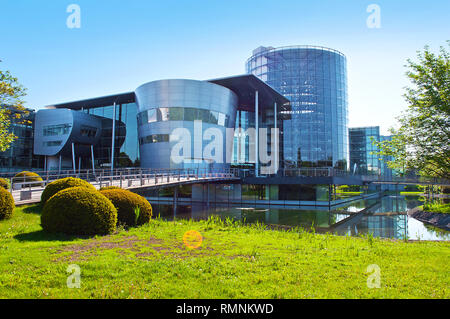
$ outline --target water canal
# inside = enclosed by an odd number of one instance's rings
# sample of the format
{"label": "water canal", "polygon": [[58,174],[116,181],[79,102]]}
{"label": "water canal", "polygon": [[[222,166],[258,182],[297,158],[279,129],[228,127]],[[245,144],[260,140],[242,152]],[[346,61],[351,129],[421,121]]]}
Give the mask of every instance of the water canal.
{"label": "water canal", "polygon": [[398,239],[425,240],[435,240],[446,241],[450,240],[450,232],[444,231],[425,224],[407,215],[408,210],[421,205],[421,197],[386,196],[382,198],[361,200],[350,202],[338,208],[316,207],[299,207],[293,208],[284,206],[262,205],[230,206],[222,203],[218,204],[184,203],[173,206],[173,203],[153,202],[154,216],[160,216],[165,219],[171,220],[175,218],[182,219],[205,219],[212,215],[216,215],[222,218],[230,218],[248,223],[258,222],[270,225],[285,226],[298,226],[306,228],[314,227],[316,231],[324,233],[329,232],[344,235],[357,236],[371,234],[375,237]]}

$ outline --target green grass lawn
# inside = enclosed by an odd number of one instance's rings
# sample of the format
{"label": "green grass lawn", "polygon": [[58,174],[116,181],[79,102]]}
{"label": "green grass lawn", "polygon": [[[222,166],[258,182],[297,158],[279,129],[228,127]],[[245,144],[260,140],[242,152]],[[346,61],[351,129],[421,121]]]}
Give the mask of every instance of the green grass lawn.
{"label": "green grass lawn", "polygon": [[404,191],[399,193],[401,194],[399,195],[404,196],[418,196],[423,195],[423,191],[414,192],[410,191]]}
{"label": "green grass lawn", "polygon": [[363,194],[363,192],[354,192],[346,191],[348,192],[337,191],[336,194],[338,195],[353,196],[358,196]]}
{"label": "green grass lawn", "polygon": [[[370,237],[356,238],[320,235],[298,229],[291,232],[266,230],[260,225],[246,226],[212,219],[198,222],[181,220],[172,222],[155,219],[149,225],[122,231],[110,236],[81,239],[60,235],[50,235],[42,231],[38,205],[17,209],[12,219],[0,222],[0,298],[245,298],[449,298],[450,274],[450,243],[419,242],[409,243],[401,241],[381,240]],[[81,270],[81,289],[67,289],[67,266],[77,264]],[[381,289],[368,289],[366,268],[373,263],[380,267]],[[197,249],[189,249],[183,243],[183,235],[190,230],[196,230],[203,235],[203,245]]]}

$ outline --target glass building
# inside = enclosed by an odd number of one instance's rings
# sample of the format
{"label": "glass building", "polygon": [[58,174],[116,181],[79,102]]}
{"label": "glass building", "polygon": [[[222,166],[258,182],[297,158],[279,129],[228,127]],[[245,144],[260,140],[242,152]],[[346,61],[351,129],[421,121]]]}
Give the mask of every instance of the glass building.
{"label": "glass building", "polygon": [[[136,121],[137,113],[137,106],[135,102],[130,103],[116,104],[116,112],[115,119],[125,125],[116,126],[116,142],[123,139],[124,141],[122,145],[115,148],[115,167],[128,167],[139,166],[140,161],[139,154],[139,149],[137,125]],[[107,106],[87,108],[83,108],[83,112],[90,114],[99,116],[110,119],[113,119],[113,113],[114,105],[109,105]],[[100,159],[99,157],[99,162],[106,163],[110,162],[111,155],[110,146],[105,146]],[[112,128],[108,131],[106,130],[104,134],[104,139],[111,140]],[[109,145],[106,142],[102,145]]]}
{"label": "glass building", "polygon": [[[257,133],[252,135],[253,141],[244,136],[242,158],[238,161],[253,165],[258,172],[276,174],[279,166],[279,152],[271,149],[272,145],[278,149],[279,139],[272,131],[282,130],[283,119],[290,117],[283,114],[290,110],[289,100],[284,97],[254,75],[248,74],[204,81],[180,79],[159,80],[145,83],[132,92],[47,106],[45,110],[38,111],[36,116],[34,152],[45,157],[46,168],[51,170],[71,168],[76,169],[136,167],[165,169],[174,168],[197,168],[220,169],[229,167],[232,162],[233,139],[236,127],[245,130],[252,128]],[[265,155],[250,159],[248,154],[258,154],[260,144],[266,143]]]}
{"label": "glass building", "polygon": [[[137,118],[137,107],[134,92],[120,94],[77,101],[47,106],[48,109],[61,109],[65,108],[102,118],[103,122],[100,139],[95,148],[95,167],[102,168],[106,168],[111,166],[112,118],[116,121],[114,139],[114,168],[129,167],[140,167],[140,160]],[[92,163],[85,160],[80,165],[82,169],[87,169],[91,168]],[[82,136],[85,134],[89,135],[89,128],[80,128],[79,135]],[[66,165],[72,166],[70,160]],[[65,166],[63,160],[63,168]]]}
{"label": "glass building", "polygon": [[[233,128],[238,102],[238,97],[232,90],[220,85],[204,81],[180,79],[154,81],[142,85],[136,89],[136,101],[139,111],[137,120],[140,140],[141,160],[142,167],[151,168],[209,168],[222,169],[230,166],[226,162],[226,128]],[[209,132],[214,134],[214,141],[222,147],[213,151],[206,155],[206,146],[211,142],[206,137]],[[175,144],[183,145],[182,152],[174,151]]]}
{"label": "glass building", "polygon": [[283,141],[284,163],[285,168],[308,167],[333,167],[347,170],[349,160],[348,147],[348,110],[346,57],[341,53],[335,50],[321,47],[302,46],[276,48],[270,47],[259,47],[247,61],[246,68],[247,73],[254,74],[290,100],[291,104],[291,119],[284,121]]}
{"label": "glass building", "polygon": [[33,148],[34,134],[33,127],[35,115],[34,110],[27,109],[27,114],[24,114],[21,110],[22,115],[19,119],[14,115],[18,112],[14,109],[8,107],[10,114],[11,125],[10,123],[9,131],[14,134],[17,138],[6,151],[0,153],[0,171],[16,171],[33,168],[39,168],[43,166],[43,162],[42,157],[33,154]]}
{"label": "glass building", "polygon": [[[381,161],[381,174],[384,178],[388,179],[392,179],[393,175],[396,175],[396,171],[388,167],[387,163],[388,161],[392,161],[395,159],[391,156],[382,156]],[[385,141],[389,141],[392,140],[392,136],[384,136],[380,135],[380,140],[381,142]]]}
{"label": "glass building", "polygon": [[378,142],[392,139],[390,136],[384,136],[380,135],[380,130],[379,126],[375,126],[371,127],[349,128],[350,158],[350,168],[353,173],[359,175],[379,175],[389,179],[392,178],[393,171],[387,166],[386,162],[392,160],[391,158],[383,156],[381,157],[375,154],[379,149],[373,144],[373,140]]}
{"label": "glass building", "polygon": [[350,166],[352,173],[360,175],[381,175],[381,162],[376,154],[374,154],[377,150],[376,146],[373,144],[373,140],[380,141],[380,132],[379,127],[361,127],[357,128],[350,128],[349,131],[350,155]]}

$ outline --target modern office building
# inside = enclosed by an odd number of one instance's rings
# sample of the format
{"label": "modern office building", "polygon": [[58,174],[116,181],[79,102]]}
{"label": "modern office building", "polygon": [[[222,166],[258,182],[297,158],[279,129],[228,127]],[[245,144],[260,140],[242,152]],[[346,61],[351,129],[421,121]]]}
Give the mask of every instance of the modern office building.
{"label": "modern office building", "polygon": [[291,119],[284,122],[283,140],[284,144],[284,163],[286,167],[332,167],[346,169],[349,161],[348,146],[348,117],[346,57],[342,53],[329,48],[309,46],[278,47],[260,47],[253,51],[253,55],[248,59],[246,65],[247,73],[255,75],[291,101]]}
{"label": "modern office building", "polygon": [[[113,159],[116,168],[139,166],[139,148],[137,132],[137,107],[134,92],[121,94],[47,106],[44,110],[39,110],[36,115],[34,147],[34,153],[45,156],[46,168],[51,170],[62,169],[92,169],[92,157],[94,161],[94,168],[111,168],[111,160]],[[93,145],[94,154],[90,151]],[[113,138],[113,122],[115,134]]]}
{"label": "modern office building", "polygon": [[[396,176],[396,171],[390,168],[389,168],[387,163],[394,160],[395,159],[391,156],[382,156],[381,159],[381,174],[385,179],[390,180],[392,179],[395,174]],[[380,140],[381,142],[385,141],[389,141],[392,140],[392,136],[386,136],[380,135]]]}
{"label": "modern office building", "polygon": [[378,141],[390,140],[391,136],[384,136],[380,135],[380,130],[379,126],[375,126],[371,127],[349,128],[350,161],[350,169],[353,174],[358,175],[378,175],[387,178],[392,178],[393,173],[386,163],[389,158],[379,156],[375,153],[379,150],[373,143],[375,141],[380,142]]}
{"label": "modern office building", "polygon": [[[43,167],[42,157],[33,154],[33,149],[34,131],[33,129],[35,114],[34,110],[28,109],[24,112],[9,107],[10,126],[9,131],[14,134],[17,138],[11,145],[9,149],[3,152],[0,152],[0,171],[11,172],[27,169]],[[20,118],[15,116],[19,111],[21,114]]]}
{"label": "modern office building", "polygon": [[[86,159],[89,159],[91,167],[95,169],[95,163],[107,159],[111,159],[112,139],[111,135],[113,124],[113,120],[100,116],[88,114],[84,112],[62,108],[60,109],[47,109],[39,111],[36,115],[35,126],[34,153],[45,156],[45,165],[48,170],[53,170],[70,169],[76,167],[81,168],[84,164],[84,168],[88,168]],[[119,133],[116,139],[117,150],[123,145],[125,139],[123,135]],[[126,132],[126,128],[124,123],[120,121],[116,121],[117,132]]]}
{"label": "modern office building", "polygon": [[[93,167],[106,167],[111,168],[137,166],[145,168],[203,168],[222,169],[230,166],[233,156],[235,136],[244,136],[243,132],[235,132],[235,127],[246,131],[250,128],[269,128],[267,137],[257,134],[253,140],[244,138],[243,148],[244,160],[252,161],[248,154],[257,154],[260,139],[270,146],[275,138],[270,135],[270,128],[278,128],[282,130],[284,120],[289,118],[290,105],[287,99],[253,75],[243,75],[206,81],[178,79],[152,81],[142,85],[132,92],[48,106],[45,110],[38,111],[36,115],[34,153],[45,156],[47,169],[89,169]],[[265,167],[258,159],[253,159],[253,166],[259,170]],[[242,124],[238,119],[243,115],[254,120]],[[272,149],[268,147],[269,155],[275,155]],[[279,152],[276,152],[276,160],[279,161]],[[216,147],[208,148],[213,143]]]}

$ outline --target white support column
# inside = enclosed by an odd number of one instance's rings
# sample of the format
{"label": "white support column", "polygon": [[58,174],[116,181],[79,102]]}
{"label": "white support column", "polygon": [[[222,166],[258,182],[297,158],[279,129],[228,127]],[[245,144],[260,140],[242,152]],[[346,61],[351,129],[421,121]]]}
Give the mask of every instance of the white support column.
{"label": "white support column", "polygon": [[74,143],[72,143],[72,152],[73,168],[74,174],[76,174],[76,167],[75,158],[75,154]]}
{"label": "white support column", "polygon": [[[275,156],[274,157],[277,163],[275,164],[277,168],[279,168],[279,152],[278,141],[278,137],[279,137],[277,133],[275,133],[274,141],[274,145],[275,149],[272,151],[275,152]],[[277,104],[275,101],[274,106],[274,124],[275,132],[277,132]],[[278,169],[275,172],[276,175],[278,173]]]}
{"label": "white support column", "polygon": [[255,91],[255,141],[255,176],[258,177],[259,175],[259,92]]}
{"label": "white support column", "polygon": [[62,159],[61,153],[59,156],[59,162],[58,171],[58,175],[61,173]]}
{"label": "white support column", "polygon": [[45,156],[44,159],[44,171],[47,171],[47,156]]}
{"label": "white support column", "polygon": [[91,154],[92,166],[93,174],[95,177],[95,163],[94,154],[93,145],[91,145]]}
{"label": "white support column", "polygon": [[113,107],[113,114],[112,133],[112,139],[111,158],[111,172],[113,172],[114,168],[114,162],[115,144],[115,131],[116,113],[116,102],[114,102]]}

